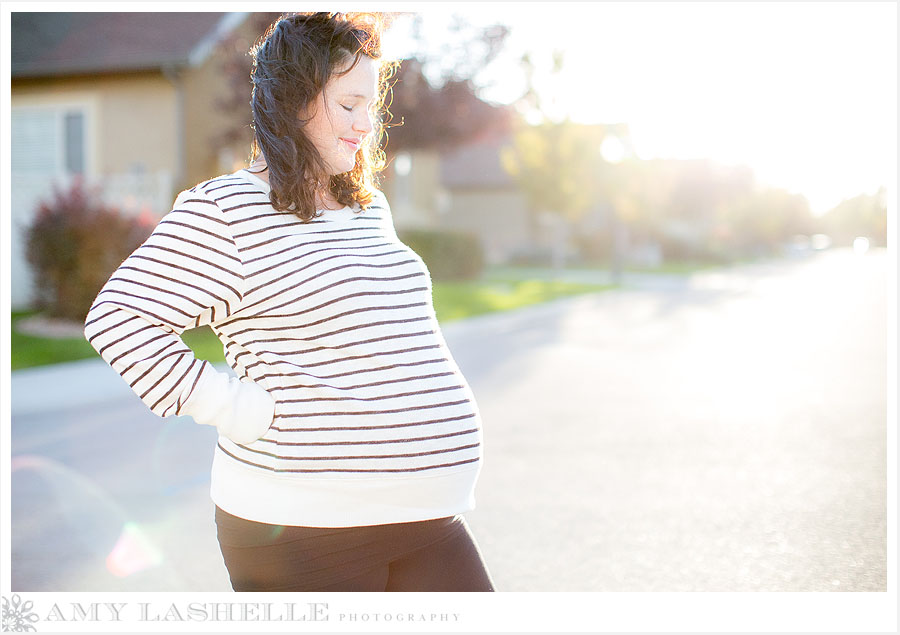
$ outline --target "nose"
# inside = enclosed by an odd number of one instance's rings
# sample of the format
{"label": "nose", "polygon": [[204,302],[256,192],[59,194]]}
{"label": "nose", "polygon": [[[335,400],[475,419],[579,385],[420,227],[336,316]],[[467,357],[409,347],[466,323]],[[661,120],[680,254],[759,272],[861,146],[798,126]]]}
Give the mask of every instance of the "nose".
{"label": "nose", "polygon": [[353,127],[354,131],[358,132],[362,136],[369,134],[373,130],[374,126],[373,121],[374,115],[371,110],[366,108],[367,109],[360,109],[360,113],[354,120]]}

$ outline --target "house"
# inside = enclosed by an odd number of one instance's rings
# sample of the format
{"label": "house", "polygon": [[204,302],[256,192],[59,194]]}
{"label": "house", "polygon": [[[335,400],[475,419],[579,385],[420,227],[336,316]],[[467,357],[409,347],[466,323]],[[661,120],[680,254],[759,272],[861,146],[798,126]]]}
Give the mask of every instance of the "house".
{"label": "house", "polygon": [[[30,275],[24,252],[23,232],[32,219],[38,200],[50,198],[54,185],[64,185],[76,175],[101,188],[103,199],[127,212],[165,213],[179,190],[228,170],[245,157],[246,149],[224,145],[216,137],[223,123],[233,123],[234,115],[219,105],[227,98],[228,84],[222,80],[228,46],[248,48],[260,32],[247,13],[181,12],[177,13],[15,12],[11,13],[11,229],[11,307],[27,308],[32,296]],[[249,122],[249,98],[245,120]]]}
{"label": "house", "polygon": [[[130,213],[165,214],[179,190],[244,165],[249,149],[249,77],[246,102],[228,80],[240,81],[240,75],[230,70],[277,14],[252,13],[12,12],[11,17],[11,307],[28,308],[33,296],[23,237],[39,201],[49,198],[54,188],[80,176],[100,188],[104,200]],[[451,150],[420,150],[396,155],[386,171],[382,187],[390,199],[397,229],[426,228],[469,231],[480,237],[488,263],[502,263],[547,245],[549,231],[530,212],[526,198],[501,165],[501,152],[511,142],[506,132],[491,131]],[[222,128],[246,133],[244,140],[222,140]]]}
{"label": "house", "polygon": [[[495,265],[517,261],[547,262],[560,228],[557,215],[544,210],[534,210],[520,187],[503,166],[502,155],[513,143],[511,132],[488,130],[475,139],[447,150],[420,150],[398,153],[389,167],[384,189],[389,198],[398,230],[409,227],[465,231],[478,236],[484,249],[486,261]],[[590,240],[605,241],[612,230],[610,203],[598,199],[570,232]],[[602,138],[607,148],[598,148],[598,157],[608,162],[622,160],[612,155],[607,139],[622,147],[617,149],[622,156],[634,154],[627,124],[583,125],[584,130]]]}
{"label": "house", "polygon": [[[77,176],[98,187],[104,201],[130,213],[165,214],[179,190],[242,165],[248,154],[247,142],[227,144],[216,136],[222,125],[249,125],[249,82],[245,112],[223,109],[222,102],[234,97],[224,65],[234,62],[235,52],[246,52],[276,14],[208,12],[191,13],[15,12],[11,14],[11,307],[27,309],[33,297],[30,270],[25,257],[24,232],[34,216],[38,203]],[[483,139],[449,152],[423,151],[398,155],[386,171],[383,186],[391,201],[398,229],[429,227],[472,231],[481,237],[490,261],[502,261],[525,240],[525,202],[499,164],[500,138]]]}
{"label": "house", "polygon": [[504,147],[512,143],[507,136],[489,135],[443,154],[440,167],[441,184],[450,192],[441,217],[441,225],[446,228],[473,232],[481,237],[486,259],[488,263],[505,263],[539,240],[532,223],[528,202],[523,193],[501,164],[501,155]]}
{"label": "house", "polygon": [[390,200],[395,224],[399,230],[417,228],[439,229],[467,232],[478,236],[484,249],[486,261],[490,263],[507,262],[516,253],[528,247],[534,239],[528,213],[528,204],[522,192],[501,165],[501,150],[509,141],[507,136],[490,134],[449,150],[421,150],[399,153],[389,167],[383,189]]}

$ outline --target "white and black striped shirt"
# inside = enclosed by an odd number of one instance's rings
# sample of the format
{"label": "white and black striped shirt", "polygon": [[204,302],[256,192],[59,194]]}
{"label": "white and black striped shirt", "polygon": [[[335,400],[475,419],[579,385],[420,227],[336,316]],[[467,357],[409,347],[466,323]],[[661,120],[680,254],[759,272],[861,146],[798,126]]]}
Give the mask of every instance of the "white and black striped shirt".
{"label": "white and black striped shirt", "polygon": [[[443,340],[433,309],[430,277],[421,259],[397,238],[383,194],[365,210],[327,210],[309,223],[270,207],[267,184],[244,169],[200,184],[178,195],[174,208],[160,222],[149,239],[118,268],[97,297],[84,325],[87,339],[158,416],[192,415],[198,422],[218,426],[220,433],[213,466],[211,493],[216,504],[232,514],[260,522],[312,526],[347,526],[405,522],[452,515],[471,509],[482,449],[480,417],[472,394]],[[185,329],[208,324],[223,342],[226,359],[237,375],[235,379],[196,358],[178,336]]]}

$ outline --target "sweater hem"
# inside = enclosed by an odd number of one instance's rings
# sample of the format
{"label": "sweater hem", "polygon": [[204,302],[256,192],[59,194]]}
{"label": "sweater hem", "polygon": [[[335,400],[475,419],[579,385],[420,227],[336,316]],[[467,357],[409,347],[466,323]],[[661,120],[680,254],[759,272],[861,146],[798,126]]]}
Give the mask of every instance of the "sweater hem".
{"label": "sweater hem", "polygon": [[269,524],[314,527],[351,527],[421,521],[451,516],[472,510],[475,506],[474,489],[480,469],[480,462],[471,467],[439,475],[396,477],[385,479],[359,479],[297,478],[265,473],[235,461],[217,447],[215,452],[212,469],[210,495],[216,505],[230,514],[249,520]]}

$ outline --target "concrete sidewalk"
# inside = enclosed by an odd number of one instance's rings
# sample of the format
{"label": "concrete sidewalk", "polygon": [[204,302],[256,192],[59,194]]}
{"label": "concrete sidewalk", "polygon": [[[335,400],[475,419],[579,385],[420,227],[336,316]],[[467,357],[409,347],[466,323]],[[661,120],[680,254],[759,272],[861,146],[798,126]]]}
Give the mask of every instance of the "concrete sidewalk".
{"label": "concrete sidewalk", "polygon": [[[18,370],[11,372],[11,417],[16,417],[103,404],[136,398],[130,387],[106,362],[99,358],[88,359]],[[215,367],[224,372],[232,372],[228,364],[220,363]]]}
{"label": "concrete sidewalk", "polygon": [[73,407],[89,406],[128,397],[133,394],[129,387],[113,369],[100,359],[96,358],[12,371],[11,376],[11,417],[27,415]]}

